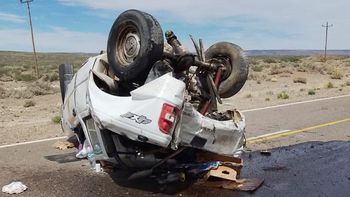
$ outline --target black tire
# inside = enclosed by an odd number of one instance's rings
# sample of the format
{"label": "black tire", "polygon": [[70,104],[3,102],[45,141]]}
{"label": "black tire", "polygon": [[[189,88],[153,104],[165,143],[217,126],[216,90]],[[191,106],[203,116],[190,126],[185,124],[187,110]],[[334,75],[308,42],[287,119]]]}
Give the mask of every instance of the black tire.
{"label": "black tire", "polygon": [[73,66],[69,64],[62,64],[60,65],[59,66],[59,73],[60,87],[62,99],[62,101],[64,101],[66,89],[67,86],[72,79],[73,77]]}
{"label": "black tire", "polygon": [[222,59],[226,68],[226,71],[223,76],[218,90],[219,94],[221,98],[227,98],[231,97],[237,93],[238,93],[245,83],[247,79],[248,75],[249,67],[246,62],[243,54],[243,50],[239,46],[232,43],[226,42],[220,42],[213,45],[206,50],[205,55],[206,60],[209,60],[213,58]]}
{"label": "black tire", "polygon": [[119,17],[114,22],[109,34],[107,45],[107,52],[108,60],[115,74],[121,81],[132,82],[139,82],[143,83],[147,77],[149,71],[154,63],[162,58],[164,45],[163,33],[160,25],[154,17],[144,12],[136,10],[128,10],[119,15]]}

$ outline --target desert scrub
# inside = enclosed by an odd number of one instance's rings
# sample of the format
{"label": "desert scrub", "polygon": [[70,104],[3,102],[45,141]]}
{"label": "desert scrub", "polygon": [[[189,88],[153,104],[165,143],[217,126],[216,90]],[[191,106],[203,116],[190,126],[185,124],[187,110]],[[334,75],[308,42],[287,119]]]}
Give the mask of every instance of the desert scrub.
{"label": "desert scrub", "polygon": [[342,79],[343,78],[343,74],[340,72],[342,71],[340,71],[336,69],[334,70],[330,73],[330,78],[333,79]]}
{"label": "desert scrub", "polygon": [[279,66],[275,65],[270,68],[269,75],[275,75],[283,73],[283,71]]}
{"label": "desert scrub", "polygon": [[4,88],[0,86],[0,99],[8,98],[9,96],[9,95],[5,88]]}
{"label": "desert scrub", "polygon": [[32,100],[26,100],[23,106],[24,107],[26,108],[35,106],[36,103]]}
{"label": "desert scrub", "polygon": [[250,67],[252,68],[251,69],[256,72],[262,72],[263,70],[263,65],[254,65]]}
{"label": "desert scrub", "polygon": [[294,56],[283,56],[285,57],[281,57],[280,60],[280,61],[285,62],[299,62],[301,58],[302,57]]}
{"label": "desert scrub", "polygon": [[50,82],[57,81],[59,78],[58,74],[55,72],[53,74],[52,72],[49,76],[49,80]]}
{"label": "desert scrub", "polygon": [[260,78],[259,74],[255,73],[249,73],[248,78],[248,80],[258,80]]}
{"label": "desert scrub", "polygon": [[250,93],[246,95],[245,98],[252,98],[253,97],[252,94],[250,94]]}
{"label": "desert scrub", "polygon": [[255,58],[249,57],[247,61],[248,65],[257,65],[259,63]]}
{"label": "desert scrub", "polygon": [[42,81],[35,81],[37,82],[33,83],[29,86],[27,86],[27,90],[33,93],[34,96],[37,96],[50,94],[54,93],[54,92],[51,87],[50,83]]}
{"label": "desert scrub", "polygon": [[316,93],[315,89],[309,89],[308,91],[308,95],[315,95]]}
{"label": "desert scrub", "polygon": [[277,60],[275,58],[269,57],[268,58],[264,58],[263,61],[263,62],[271,64],[269,63],[277,63]]}
{"label": "desert scrub", "polygon": [[324,86],[328,89],[334,88],[334,86],[332,82],[329,82]]}
{"label": "desert scrub", "polygon": [[286,91],[282,91],[281,93],[277,94],[277,98],[280,99],[289,99],[289,96]]}
{"label": "desert scrub", "polygon": [[14,77],[16,81],[23,81],[27,82],[35,80],[35,79],[31,74],[19,73],[20,74],[15,74],[15,77]]}
{"label": "desert scrub", "polygon": [[341,70],[334,67],[332,67],[327,70],[327,74],[330,75],[331,79],[341,79],[343,78],[343,74]]}
{"label": "desert scrub", "polygon": [[53,116],[55,117],[51,117],[53,118],[51,119],[53,123],[58,124],[62,123],[61,122],[61,117],[59,116]]}
{"label": "desert scrub", "polygon": [[296,77],[298,78],[294,78],[293,81],[295,83],[301,83],[306,84],[307,83],[307,79],[302,77]]}

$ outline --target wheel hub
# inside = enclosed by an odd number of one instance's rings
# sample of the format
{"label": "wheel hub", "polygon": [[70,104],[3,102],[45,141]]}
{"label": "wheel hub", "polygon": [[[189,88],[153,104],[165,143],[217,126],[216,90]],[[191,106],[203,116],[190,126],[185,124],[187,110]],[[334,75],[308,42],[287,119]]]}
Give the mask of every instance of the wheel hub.
{"label": "wheel hub", "polygon": [[139,54],[140,48],[140,39],[138,35],[133,33],[128,33],[126,36],[124,44],[124,54],[126,58],[126,61],[129,63],[133,62],[134,58]]}

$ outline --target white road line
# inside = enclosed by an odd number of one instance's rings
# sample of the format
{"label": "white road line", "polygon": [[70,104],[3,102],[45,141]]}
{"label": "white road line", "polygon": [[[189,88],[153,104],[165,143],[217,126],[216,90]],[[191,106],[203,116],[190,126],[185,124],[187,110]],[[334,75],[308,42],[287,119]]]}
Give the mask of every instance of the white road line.
{"label": "white road line", "polygon": [[31,141],[18,143],[5,145],[0,146],[0,149],[4,148],[17,146],[29,144],[44,142],[49,141],[57,140],[62,139],[66,139],[67,137],[68,136],[64,136],[60,137],[50,138],[44,139]]}
{"label": "white road line", "polygon": [[[276,108],[289,106],[307,103],[322,101],[341,98],[348,97],[350,97],[350,94],[346,95],[345,95],[330,97],[317,99],[305,101],[296,102],[294,103],[290,103],[272,106],[265,107],[252,109],[244,110],[240,111],[243,112],[249,112]],[[39,140],[24,142],[12,144],[4,145],[0,146],[0,149],[4,148],[17,146],[29,144],[37,143],[55,140],[64,139],[68,137],[64,136],[62,137],[50,138]],[[262,136],[286,132],[290,130],[282,130],[284,131],[280,131],[273,133],[271,133],[263,135],[250,138],[248,138],[248,140],[252,140],[253,139],[262,137]]]}
{"label": "white road line", "polygon": [[241,110],[241,112],[245,113],[246,112],[258,111],[267,109],[271,109],[275,108],[284,107],[295,105],[307,103],[317,102],[322,101],[335,99],[347,97],[350,97],[350,94],[346,94],[348,95],[344,95],[331,97],[317,99],[305,101],[296,102],[292,103],[288,103],[279,105],[263,107],[259,108],[245,110]]}
{"label": "white road line", "polygon": [[274,132],[266,134],[265,134],[258,136],[247,138],[247,141],[254,140],[260,138],[262,138],[273,135],[283,133],[290,131],[292,130],[283,130],[281,131]]}

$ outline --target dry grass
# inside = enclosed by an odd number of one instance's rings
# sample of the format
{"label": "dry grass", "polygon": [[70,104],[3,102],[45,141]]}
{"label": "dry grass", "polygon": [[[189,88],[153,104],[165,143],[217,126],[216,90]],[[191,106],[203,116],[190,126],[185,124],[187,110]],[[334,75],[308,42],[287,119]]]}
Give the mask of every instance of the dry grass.
{"label": "dry grass", "polygon": [[293,81],[295,83],[299,83],[306,84],[307,83],[307,79],[303,77],[296,77],[298,78],[294,78]]}
{"label": "dry grass", "polygon": [[26,108],[35,106],[36,103],[34,101],[30,100],[26,100],[23,106]]}
{"label": "dry grass", "polygon": [[289,99],[289,96],[286,91],[282,91],[281,93],[277,94],[277,98],[280,99]]}
{"label": "dry grass", "polygon": [[252,98],[253,97],[252,94],[248,93],[250,94],[245,95],[245,98]]}
{"label": "dry grass", "polygon": [[334,69],[330,69],[328,73],[329,74],[331,79],[342,79],[343,77],[342,71],[339,70],[341,69],[337,69],[333,68]]}
{"label": "dry grass", "polygon": [[309,89],[308,91],[308,95],[315,95],[316,93],[315,89]]}
{"label": "dry grass", "polygon": [[61,116],[53,116],[55,117],[51,117],[53,118],[51,119],[53,123],[58,124],[62,123],[61,122]]}
{"label": "dry grass", "polygon": [[328,89],[334,88],[334,86],[332,82],[329,82],[324,86]]}
{"label": "dry grass", "polygon": [[253,71],[258,72],[262,72],[264,67],[263,65],[252,65],[251,68]]}
{"label": "dry grass", "polygon": [[[0,80],[4,80],[6,78],[10,78],[11,80],[22,81],[33,81],[37,79],[32,75],[32,68],[33,62],[32,53],[22,52],[16,52],[0,51]],[[38,60],[40,77],[41,76],[49,75],[49,81],[54,81],[58,79],[58,65],[65,63],[69,63],[73,65],[76,71],[86,59],[93,54],[83,54],[75,53],[77,54],[59,53],[38,53]]]}

